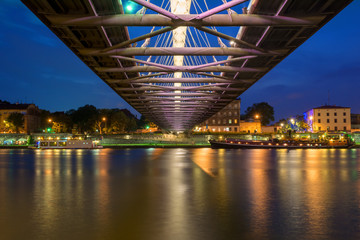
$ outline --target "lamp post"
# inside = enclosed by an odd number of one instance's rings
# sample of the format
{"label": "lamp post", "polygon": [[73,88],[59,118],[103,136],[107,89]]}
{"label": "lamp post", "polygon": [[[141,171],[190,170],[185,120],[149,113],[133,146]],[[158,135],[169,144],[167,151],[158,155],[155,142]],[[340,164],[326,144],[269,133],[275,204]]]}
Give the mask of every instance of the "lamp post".
{"label": "lamp post", "polygon": [[107,124],[106,120],[107,120],[105,116],[104,118],[103,116],[102,121],[105,122],[105,128],[107,128]]}
{"label": "lamp post", "polygon": [[48,131],[46,132],[50,132],[52,127],[52,119],[50,118],[48,120],[49,126],[46,130]]}

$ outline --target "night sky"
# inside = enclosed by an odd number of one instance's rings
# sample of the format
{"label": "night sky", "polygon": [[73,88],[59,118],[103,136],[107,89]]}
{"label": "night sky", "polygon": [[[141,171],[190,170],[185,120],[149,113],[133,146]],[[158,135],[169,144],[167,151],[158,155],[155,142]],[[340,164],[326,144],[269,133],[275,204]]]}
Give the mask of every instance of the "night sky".
{"label": "night sky", "polygon": [[[99,108],[129,108],[132,112],[137,113],[82,62],[43,24],[18,0],[0,0],[0,29],[0,51],[2,56],[0,60],[0,100],[7,100],[11,102],[35,103],[42,109],[53,111],[64,111],[82,106],[89,103]],[[353,113],[360,113],[360,24],[358,14],[360,10],[360,1],[355,1],[345,9],[300,47],[242,95],[242,112],[253,103],[265,101],[274,107],[276,120],[302,113],[310,108],[320,106],[328,102],[328,96],[332,105],[351,107]]]}

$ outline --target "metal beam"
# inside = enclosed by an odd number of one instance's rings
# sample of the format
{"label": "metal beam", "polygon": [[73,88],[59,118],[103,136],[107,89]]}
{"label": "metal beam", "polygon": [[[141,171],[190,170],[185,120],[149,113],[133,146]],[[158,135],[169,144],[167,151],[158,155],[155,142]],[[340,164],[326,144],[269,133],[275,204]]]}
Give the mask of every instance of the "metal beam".
{"label": "metal beam", "polygon": [[173,69],[173,66],[172,66],[161,64],[156,63],[148,61],[141,60],[134,58],[122,56],[111,56],[111,57],[125,60],[130,61],[136,62],[139,63],[150,66],[163,67],[161,68]]}
{"label": "metal beam", "polygon": [[257,50],[253,49],[239,48],[230,47],[226,48],[214,47],[190,47],[178,48],[164,47],[160,48],[152,47],[135,47],[129,48],[116,49],[109,51],[104,52],[102,49],[92,49],[90,48],[78,49],[78,51],[81,55],[90,56],[145,56],[154,55],[161,56],[176,55],[199,56],[215,56],[219,55],[224,56],[240,56],[257,55],[261,56],[278,55],[285,54],[289,51],[287,49],[277,50],[269,52],[264,52]]}
{"label": "metal beam", "polygon": [[104,49],[100,51],[102,52],[106,52],[111,51],[111,50],[120,48],[125,47],[133,43],[137,42],[159,35],[170,31],[174,29],[174,27],[165,27],[163,28],[149,33],[135,38],[131,39],[128,40]]}
{"label": "metal beam", "polygon": [[[221,95],[217,95],[211,96],[213,95],[197,96],[191,97],[191,95],[184,96],[180,98],[176,98],[174,97],[179,95],[167,96],[162,96],[163,100],[175,102],[183,101],[195,103],[194,99],[210,101],[215,102],[230,102],[231,99],[240,95],[238,94],[231,94],[231,98],[230,96]],[[131,94],[122,94],[121,96],[127,99],[125,100],[130,102],[128,103],[135,102],[140,102],[152,104],[150,103],[157,97],[154,95],[145,95],[137,94],[139,95]]]}
{"label": "metal beam", "polygon": [[[163,101],[170,102],[179,101],[184,102],[182,101],[193,102],[201,101],[216,102],[231,102],[232,98],[225,98],[227,97],[222,95],[220,99],[218,95],[212,97],[210,96],[204,97],[200,97],[188,98],[190,97],[183,98],[165,97],[161,97],[147,96],[144,95],[139,98],[130,94],[127,94],[130,96],[125,96],[121,95],[121,96],[125,97],[127,102],[131,103],[136,102],[150,102],[150,103],[154,101]],[[128,98],[130,97],[135,97],[133,98]]]}
{"label": "metal beam", "polygon": [[199,71],[208,72],[263,72],[267,71],[267,68],[246,68],[231,66],[218,66],[202,67],[198,69],[192,69],[188,67],[190,66],[174,66],[174,69],[166,69],[162,67],[148,66],[133,66],[135,67],[116,68],[100,67],[96,67],[95,70],[99,72],[170,72],[168,73],[175,72],[195,72]]}
{"label": "metal beam", "polygon": [[142,97],[149,96],[169,97],[175,96],[179,96],[179,98],[173,98],[178,100],[176,101],[181,101],[181,97],[184,96],[190,97],[188,96],[195,97],[205,97],[203,96],[210,97],[220,97],[220,96],[224,98],[235,97],[236,97],[240,94],[228,94],[224,95],[220,93],[216,93],[194,92],[185,92],[187,93],[182,92],[178,93],[170,92],[144,92],[140,93],[121,93],[122,96],[129,96],[133,97],[138,96]]}
{"label": "metal beam", "polygon": [[170,86],[150,85],[145,85],[147,86],[143,86],[134,88],[127,88],[115,87],[114,89],[120,92],[131,91],[135,91],[139,92],[146,91],[157,91],[156,94],[163,92],[172,91],[176,91],[174,90],[181,91],[215,91],[240,92],[246,90],[243,88],[237,88],[223,87],[219,87],[212,85],[192,86]]}
{"label": "metal beam", "polygon": [[249,0],[231,0],[233,1],[223,3],[223,4],[214,8],[204,12],[200,14],[195,18],[197,19],[202,19],[220,12],[230,8],[238,5],[247,1]]}
{"label": "metal beam", "polygon": [[105,79],[105,81],[111,84],[117,83],[124,84],[134,84],[155,83],[177,83],[175,82],[184,83],[215,83],[232,84],[236,84],[251,83],[255,81],[255,79],[240,79],[236,80],[232,79],[226,79],[213,77],[209,78],[155,78],[145,77],[141,79],[134,79],[130,80],[126,79]]}
{"label": "metal beam", "polygon": [[[209,90],[205,87],[217,87],[228,86],[226,87],[232,86],[236,86],[241,87],[238,85],[245,85],[240,83],[236,84],[226,83],[214,83],[212,84],[198,84],[189,86],[188,85],[189,89],[194,87],[198,87],[200,88],[204,87],[204,90]],[[141,83],[131,83],[131,85],[135,86],[139,86],[136,88],[143,87],[157,87],[165,89],[169,87],[172,87],[172,85],[157,84]],[[169,84],[171,84],[170,82]],[[126,86],[128,86],[127,84]],[[237,89],[239,89],[238,87]],[[151,88],[150,90],[152,90]],[[211,90],[213,90],[212,88]]]}
{"label": "metal beam", "polygon": [[193,108],[200,109],[206,109],[211,110],[220,109],[224,107],[222,106],[215,107],[212,105],[198,105],[194,104],[184,105],[180,105],[180,107],[176,104],[170,105],[162,105],[158,104],[160,105],[142,106],[140,106],[136,109],[157,109],[159,108],[163,109],[174,110],[179,108],[181,109],[186,108],[184,109],[188,108],[193,109]]}
{"label": "metal beam", "polygon": [[[245,57],[230,58],[226,60],[208,63],[199,65],[189,66],[187,66],[191,69],[199,69],[203,67],[216,66],[216,65],[227,64],[233,62],[240,61],[257,57],[258,56],[243,56]],[[148,61],[140,60],[139,59],[122,56],[111,56],[111,57],[125,60],[130,61],[137,62],[146,65],[150,66],[154,66],[169,69],[175,69],[175,66],[173,65],[168,65],[160,64]]]}
{"label": "metal beam", "polygon": [[202,31],[216,36],[227,40],[235,42],[236,44],[243,45],[249,47],[253,49],[255,49],[261,52],[266,52],[264,49],[260,48],[255,45],[248,43],[244,41],[230,36],[219,32],[206,27],[198,27],[196,28]]}
{"label": "metal beam", "polygon": [[294,17],[248,14],[220,14],[207,17],[201,20],[196,19],[197,15],[178,15],[179,18],[190,19],[192,20],[182,20],[180,19],[175,21],[164,16],[155,14],[148,14],[144,15],[134,14],[117,14],[119,15],[95,16],[79,16],[57,15],[48,15],[47,17],[53,25],[62,26],[140,26],[170,26],[174,27],[185,26],[191,27],[212,26],[311,26],[315,25],[324,19],[326,16],[306,16],[302,17],[300,16]]}
{"label": "metal beam", "polygon": [[148,108],[160,106],[173,106],[177,105],[184,106],[211,106],[212,108],[223,107],[227,104],[225,103],[213,105],[215,104],[212,102],[164,102],[158,101],[160,102],[151,102],[151,104],[146,105],[139,103],[135,103],[132,105],[141,108]]}

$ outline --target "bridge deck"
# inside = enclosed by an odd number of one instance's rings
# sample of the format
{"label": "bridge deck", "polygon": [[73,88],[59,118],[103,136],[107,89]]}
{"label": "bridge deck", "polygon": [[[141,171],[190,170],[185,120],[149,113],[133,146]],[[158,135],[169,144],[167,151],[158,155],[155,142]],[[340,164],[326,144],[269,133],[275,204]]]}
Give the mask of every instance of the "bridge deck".
{"label": "bridge deck", "polygon": [[[145,18],[134,15],[125,14],[119,0],[67,0],[57,1],[35,0],[21,0],[30,9],[91,69],[129,104],[163,128],[174,130],[186,130],[210,117],[245,91],[310,37],[353,0],[252,0],[242,15],[232,14],[231,19],[225,14],[216,14],[200,21],[189,19],[193,16],[182,16],[182,20],[173,20],[160,14],[147,14]],[[127,26],[156,25],[169,26],[160,31],[166,32],[176,25],[193,26],[204,32],[235,42],[230,47],[186,48],[136,47],[129,37]],[[205,56],[209,55],[224,55],[230,57],[219,66],[220,62],[197,67],[191,66],[184,67],[164,66],[154,63],[150,64],[135,58],[135,56],[166,55],[178,55],[176,54]],[[236,39],[206,27],[212,25],[232,26],[238,24],[239,30]],[[189,72],[197,74],[199,78],[174,79],[165,74],[176,72]],[[199,85],[183,85],[175,88],[174,83],[196,83]],[[153,72],[148,76],[140,76],[138,72]],[[214,76],[213,72],[222,72]],[[145,40],[141,37],[138,41]]]}

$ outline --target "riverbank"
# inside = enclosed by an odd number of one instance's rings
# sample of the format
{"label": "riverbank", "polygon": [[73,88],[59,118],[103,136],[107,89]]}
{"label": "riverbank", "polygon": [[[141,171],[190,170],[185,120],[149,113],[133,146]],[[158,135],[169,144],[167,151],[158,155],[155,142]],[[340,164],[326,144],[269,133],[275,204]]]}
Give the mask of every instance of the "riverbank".
{"label": "riverbank", "polygon": [[[103,148],[119,149],[128,148],[207,148],[212,146],[209,144],[105,144],[104,143]],[[0,149],[28,149],[28,145],[2,145],[4,146],[0,146]]]}
{"label": "riverbank", "polygon": [[[103,146],[104,149],[108,148],[109,149],[116,149],[135,148],[208,148],[212,146],[209,144],[109,144]],[[9,145],[7,146],[0,146],[0,149],[29,149],[27,145]],[[360,149],[360,145],[356,145],[351,147],[351,148],[356,149]]]}
{"label": "riverbank", "polygon": [[149,148],[207,148],[212,146],[209,144],[165,144],[157,143],[159,144],[154,143],[152,144],[104,144],[103,147],[106,148]]}
{"label": "riverbank", "polygon": [[[247,140],[267,140],[272,138],[276,138],[280,139],[284,138],[284,134],[276,134],[272,135],[266,134],[226,134],[199,134],[198,133],[189,135],[181,134],[176,135],[172,134],[129,134],[107,135],[87,135],[75,136],[78,137],[99,141],[97,143],[105,148],[205,148],[210,147],[209,141],[210,139],[221,140],[228,138]],[[74,137],[74,136],[68,133],[54,134],[44,134],[40,133],[31,135],[19,134],[0,134],[0,148],[11,148],[16,149],[27,148],[29,142],[35,142],[41,139],[68,139]],[[305,139],[315,141],[322,136],[318,133],[300,133],[293,136],[299,139]],[[360,148],[360,134],[352,134],[352,137],[357,144],[356,148]]]}

